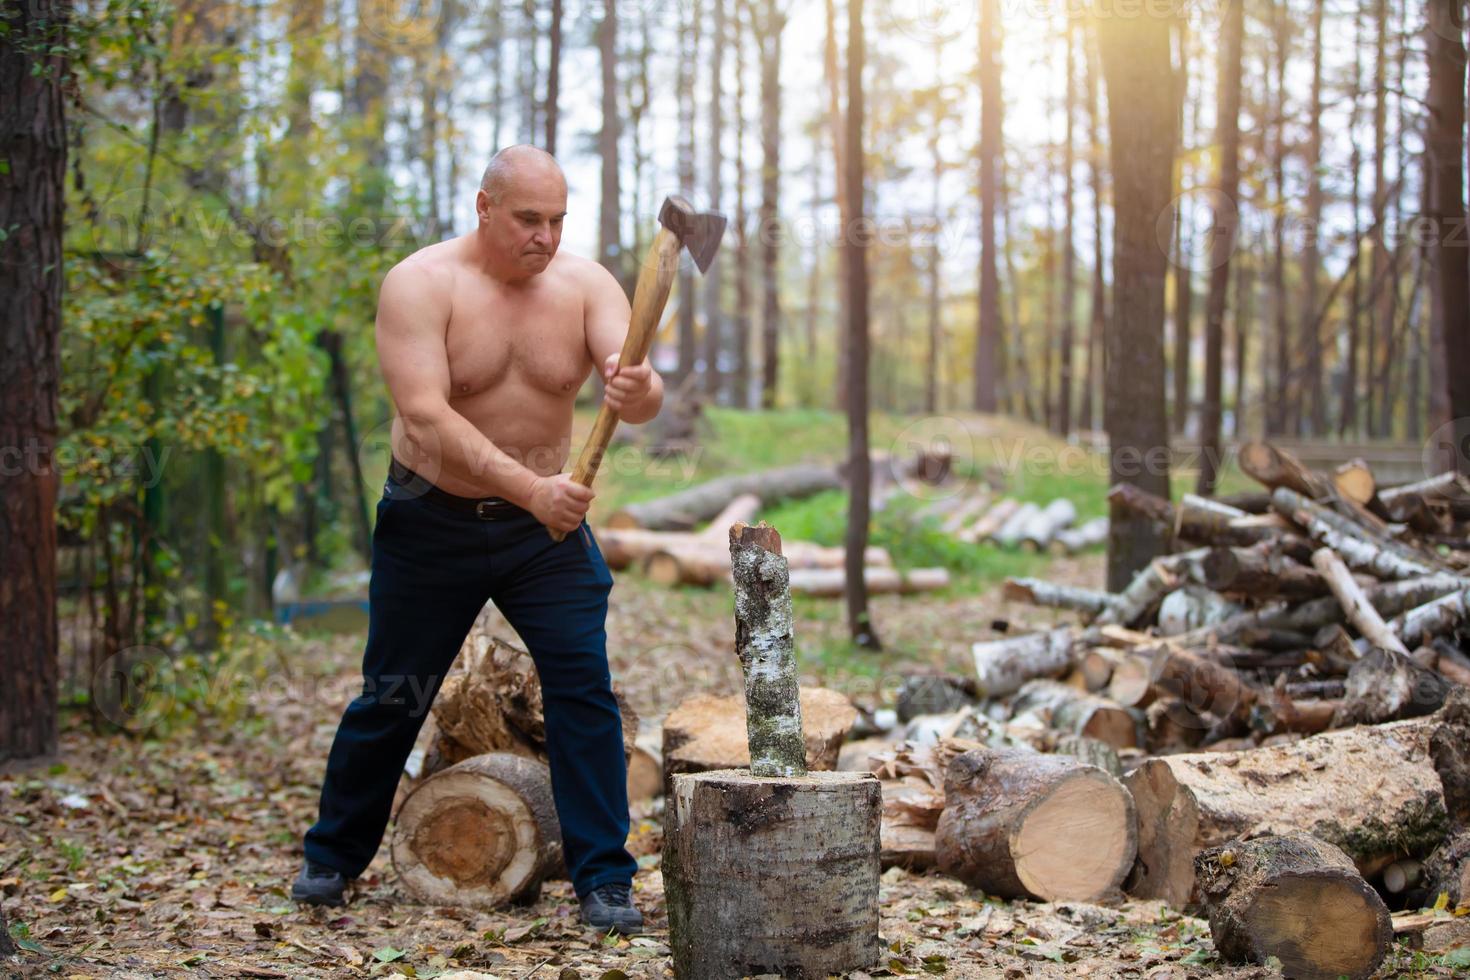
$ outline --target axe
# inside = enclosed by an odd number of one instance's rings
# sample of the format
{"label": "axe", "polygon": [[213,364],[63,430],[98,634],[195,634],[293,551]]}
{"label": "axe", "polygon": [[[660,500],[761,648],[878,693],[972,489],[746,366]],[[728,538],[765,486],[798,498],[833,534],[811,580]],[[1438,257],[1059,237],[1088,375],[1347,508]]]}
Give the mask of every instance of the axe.
{"label": "axe", "polygon": [[[679,252],[686,247],[701,273],[706,272],[714,258],[726,224],[726,216],[713,212],[699,212],[682,196],[672,195],[665,199],[658,215],[660,227],[643,260],[632,300],[629,328],[619,359],[619,366],[636,365],[645,359],[660,321],[678,265]],[[578,457],[572,479],[583,486],[591,486],[619,419],[617,412],[604,403],[600,408],[591,432]],[[560,541],[566,537],[564,532],[548,529],[553,540]]]}

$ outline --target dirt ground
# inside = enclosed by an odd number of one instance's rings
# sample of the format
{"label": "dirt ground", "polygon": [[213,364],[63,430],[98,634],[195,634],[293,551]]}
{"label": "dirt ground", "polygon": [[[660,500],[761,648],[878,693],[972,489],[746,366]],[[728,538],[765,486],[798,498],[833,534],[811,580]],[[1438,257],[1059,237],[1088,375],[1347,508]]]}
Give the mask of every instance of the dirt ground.
{"label": "dirt ground", "polygon": [[[229,722],[205,714],[192,726],[164,736],[96,735],[78,719],[69,722],[57,760],[0,774],[0,905],[24,947],[17,959],[0,963],[0,977],[449,977],[464,969],[499,977],[671,977],[659,857],[659,804],[642,804],[636,810],[629,848],[641,858],[634,892],[650,930],[633,940],[599,936],[581,927],[569,882],[550,882],[534,905],[491,912],[420,906],[396,883],[385,844],[344,910],[298,910],[287,894],[301,859],[301,835],[313,820],[325,758],[342,707],[355,693],[360,636],[281,639],[273,666],[249,680],[248,713]],[[1271,968],[1222,968],[1215,960],[1206,924],[1152,903],[1109,908],[1078,904],[1001,903],[940,874],[916,875],[895,869],[883,876],[881,936],[887,949],[881,967],[854,976],[1243,978],[1280,976]],[[645,722],[656,721],[688,693],[739,691],[729,592],[663,591],[621,575],[608,625],[613,675]],[[1042,614],[1001,604],[991,597],[876,598],[873,615],[891,649],[863,664],[815,653],[802,658],[805,683],[823,683],[870,705],[890,696],[902,671],[922,662],[965,671],[969,642],[991,636],[993,620],[1041,621]],[[818,651],[843,633],[840,604],[801,604],[797,626],[799,649]],[[1416,965],[1397,951],[1378,976],[1455,976],[1448,967]],[[1050,577],[1096,584],[1099,559],[1059,562]]]}

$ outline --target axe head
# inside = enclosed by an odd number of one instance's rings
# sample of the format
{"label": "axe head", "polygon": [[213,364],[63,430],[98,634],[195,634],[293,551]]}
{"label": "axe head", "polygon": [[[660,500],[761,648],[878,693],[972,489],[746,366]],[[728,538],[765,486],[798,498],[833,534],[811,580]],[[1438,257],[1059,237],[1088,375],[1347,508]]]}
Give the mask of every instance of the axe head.
{"label": "axe head", "polygon": [[707,272],[717,250],[726,225],[726,217],[716,212],[698,212],[683,196],[671,195],[664,200],[658,216],[659,222],[677,236],[684,247],[689,251],[701,273]]}

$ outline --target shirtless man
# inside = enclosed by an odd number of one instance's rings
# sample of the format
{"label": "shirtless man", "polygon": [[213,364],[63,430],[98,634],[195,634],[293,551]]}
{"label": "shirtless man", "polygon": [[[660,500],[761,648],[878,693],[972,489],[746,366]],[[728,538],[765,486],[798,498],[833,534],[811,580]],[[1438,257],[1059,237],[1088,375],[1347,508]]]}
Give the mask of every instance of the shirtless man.
{"label": "shirtless man", "polygon": [[[596,262],[557,251],[567,202],[565,180],[553,157],[531,146],[511,146],[494,155],[476,197],[477,230],[416,252],[389,271],[380,290],[376,334],[379,363],[396,408],[392,463],[374,529],[363,693],[346,708],[328,758],[318,821],[305,835],[305,866],[293,885],[293,897],[304,903],[341,905],[346,882],[368,867],[381,842],[400,775],[435,694],[483,604],[491,598],[526,644],[541,680],[548,759],[569,877],[582,904],[582,920],[603,929],[638,932],[643,921],[630,896],[636,862],[625,849],[629,823],[620,714],[611,690],[604,625],[612,577],[584,517],[595,494],[561,472],[569,454],[574,397],[596,364],[607,382],[604,398],[628,423],[653,419],[662,404],[662,379],[647,365],[617,367],[632,310],[618,282]],[[547,528],[569,533],[554,543]]]}

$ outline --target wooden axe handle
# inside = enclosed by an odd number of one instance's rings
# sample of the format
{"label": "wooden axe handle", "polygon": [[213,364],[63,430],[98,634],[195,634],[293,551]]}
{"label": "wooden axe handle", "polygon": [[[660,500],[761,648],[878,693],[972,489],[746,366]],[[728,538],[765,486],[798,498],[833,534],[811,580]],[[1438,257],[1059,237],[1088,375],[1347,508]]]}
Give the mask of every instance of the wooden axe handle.
{"label": "wooden axe handle", "polygon": [[[678,266],[681,241],[669,228],[660,227],[642,264],[633,297],[629,327],[619,360],[619,366],[636,365],[645,359],[658,327]],[[574,481],[584,486],[591,487],[619,419],[619,415],[604,402],[600,408],[591,432],[578,457],[572,476]],[[549,529],[552,539],[559,542],[565,538],[566,533]],[[595,365],[599,372],[603,365]]]}

